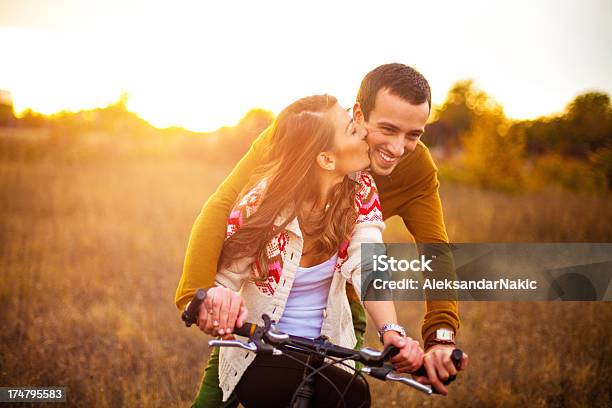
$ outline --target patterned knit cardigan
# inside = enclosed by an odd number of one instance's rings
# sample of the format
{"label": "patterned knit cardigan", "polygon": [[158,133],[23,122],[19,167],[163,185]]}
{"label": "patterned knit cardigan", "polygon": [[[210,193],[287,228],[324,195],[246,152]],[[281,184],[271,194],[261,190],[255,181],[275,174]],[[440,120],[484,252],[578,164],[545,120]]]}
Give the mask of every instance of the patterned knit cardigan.
{"label": "patterned knit cardigan", "polygon": [[[361,287],[361,243],[381,243],[384,226],[380,204],[375,184],[368,172],[358,172],[354,176],[359,185],[355,200],[355,206],[358,216],[350,240],[343,243],[339,250],[324,316],[321,334],[329,337],[332,342],[352,348],[356,342],[350,308],[346,295],[346,283],[351,282],[359,296]],[[267,243],[267,259],[269,275],[266,281],[256,282],[249,279],[253,267],[259,273],[258,267],[253,258],[240,259],[225,269],[220,267],[216,276],[216,283],[240,292],[249,312],[249,321],[258,323],[263,312],[268,314],[273,321],[279,321],[285,307],[302,254],[303,239],[297,217],[288,223],[285,229]],[[221,348],[220,355],[219,378],[224,401],[228,398],[248,366],[255,359],[255,354],[238,348]],[[266,182],[262,181],[247,193],[231,211],[228,221],[226,239],[237,231],[247,218],[255,212],[265,192]],[[282,211],[273,224],[280,225],[288,216],[287,211]]]}

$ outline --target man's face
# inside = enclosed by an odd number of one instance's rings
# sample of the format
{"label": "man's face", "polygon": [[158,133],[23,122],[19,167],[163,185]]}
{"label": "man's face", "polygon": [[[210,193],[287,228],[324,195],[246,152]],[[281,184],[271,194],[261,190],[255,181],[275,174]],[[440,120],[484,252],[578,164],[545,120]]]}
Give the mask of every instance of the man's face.
{"label": "man's face", "polygon": [[403,156],[414,151],[419,140],[424,131],[425,125],[429,116],[429,105],[427,101],[419,105],[415,105],[391,93],[386,89],[380,89],[377,94],[374,109],[366,122],[358,102],[355,104],[354,111],[355,120],[365,126],[368,132],[367,139],[370,149],[371,171],[378,175],[389,175]]}

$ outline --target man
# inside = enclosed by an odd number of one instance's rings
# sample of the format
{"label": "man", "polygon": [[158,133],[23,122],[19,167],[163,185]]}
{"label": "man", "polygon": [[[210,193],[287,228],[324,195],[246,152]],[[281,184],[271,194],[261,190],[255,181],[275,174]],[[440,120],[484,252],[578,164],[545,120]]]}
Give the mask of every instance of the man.
{"label": "man", "polygon": [[[431,110],[431,94],[429,85],[425,78],[415,70],[402,64],[385,64],[371,71],[363,79],[353,111],[354,120],[365,127],[368,132],[367,140],[370,147],[371,170],[378,187],[384,219],[399,214],[417,243],[448,243],[438,191],[437,169],[427,148],[420,140]],[[175,303],[182,311],[198,288],[213,286],[217,267],[217,261],[224,241],[227,216],[236,198],[256,167],[263,162],[267,152],[268,129],[258,138],[230,175],[207,201],[194,224],[188,245],[183,272],[176,294]],[[428,375],[418,380],[432,384],[442,395],[448,392],[441,382],[457,372],[449,357],[454,347],[454,335],[459,327],[457,302],[453,300],[428,300],[422,330],[425,349],[424,362]],[[219,383],[214,381],[218,368],[218,350],[213,350],[200,393],[205,389],[208,396]],[[362,342],[365,329],[365,313],[358,300],[353,298],[351,302],[357,339]],[[219,320],[219,305],[209,317],[210,304],[200,309],[200,327],[209,334],[217,329],[213,322]],[[467,368],[468,359],[466,353],[459,369]],[[238,305],[231,313],[236,314]],[[218,334],[227,335],[227,330]]]}

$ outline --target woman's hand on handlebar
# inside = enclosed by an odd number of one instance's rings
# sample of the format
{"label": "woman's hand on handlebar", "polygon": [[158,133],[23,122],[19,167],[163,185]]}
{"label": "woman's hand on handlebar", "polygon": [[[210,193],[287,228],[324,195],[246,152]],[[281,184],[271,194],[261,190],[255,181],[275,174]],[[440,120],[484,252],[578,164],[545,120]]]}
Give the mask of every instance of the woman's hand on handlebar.
{"label": "woman's hand on handlebar", "polygon": [[203,331],[208,334],[221,336],[224,339],[233,339],[232,333],[235,327],[241,327],[245,323],[248,312],[244,301],[240,295],[230,289],[220,286],[216,286],[208,289],[204,302],[200,308],[197,325]]}
{"label": "woman's hand on handlebar", "polygon": [[383,338],[385,346],[392,344],[399,349],[399,353],[393,357],[390,361],[393,364],[395,371],[408,373],[417,370],[423,363],[423,359],[424,353],[418,341],[414,340],[409,337],[402,337],[398,334],[394,332],[386,332]]}

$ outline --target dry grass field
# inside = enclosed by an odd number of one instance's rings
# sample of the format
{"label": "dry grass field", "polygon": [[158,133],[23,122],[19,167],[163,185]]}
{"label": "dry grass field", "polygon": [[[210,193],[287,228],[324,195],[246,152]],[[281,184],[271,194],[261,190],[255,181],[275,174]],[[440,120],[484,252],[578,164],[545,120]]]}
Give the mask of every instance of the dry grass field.
{"label": "dry grass field", "polygon": [[[189,406],[197,390],[208,353],[207,336],[183,326],[173,302],[189,232],[201,205],[223,178],[229,168],[210,168],[205,161],[142,158],[71,161],[48,159],[26,161],[10,160],[0,161],[0,308],[3,320],[0,335],[0,386],[68,386],[68,406],[93,407],[158,407]],[[612,303],[461,303],[462,327],[458,343],[470,354],[471,368],[452,385],[452,396],[425,398],[408,388],[371,381],[376,406],[505,407],[612,407]],[[449,234],[454,242],[612,242],[612,201],[610,197],[576,196],[559,192],[511,196],[445,184],[441,189]],[[413,336],[418,336],[423,304],[407,303],[401,305],[401,318]],[[386,232],[389,242],[410,239],[395,219]],[[369,343],[376,346],[374,335],[369,333]]]}

